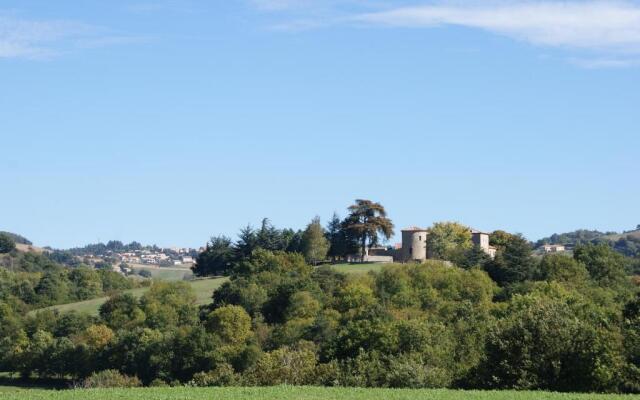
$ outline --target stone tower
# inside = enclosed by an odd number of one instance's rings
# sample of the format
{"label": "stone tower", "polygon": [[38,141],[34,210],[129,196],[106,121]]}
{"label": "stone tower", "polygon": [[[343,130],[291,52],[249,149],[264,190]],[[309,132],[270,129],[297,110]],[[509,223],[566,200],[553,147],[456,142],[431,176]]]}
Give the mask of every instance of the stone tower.
{"label": "stone tower", "polygon": [[410,227],[402,230],[402,243],[401,256],[402,262],[409,262],[416,261],[421,262],[427,259],[427,251],[426,238],[428,233],[427,229],[416,227]]}
{"label": "stone tower", "polygon": [[474,245],[478,246],[487,254],[492,258],[494,258],[496,253],[496,248],[490,245],[490,237],[488,233],[483,232],[471,229],[472,241]]}

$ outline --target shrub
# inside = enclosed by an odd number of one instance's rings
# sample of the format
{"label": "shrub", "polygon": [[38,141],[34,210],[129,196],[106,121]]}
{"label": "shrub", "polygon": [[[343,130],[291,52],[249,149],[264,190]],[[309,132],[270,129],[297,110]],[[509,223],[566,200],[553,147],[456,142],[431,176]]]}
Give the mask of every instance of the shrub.
{"label": "shrub", "polygon": [[145,278],[152,278],[153,275],[152,275],[151,271],[144,269],[142,269],[138,271],[138,275]]}
{"label": "shrub", "polygon": [[84,381],[82,386],[85,388],[128,388],[141,386],[141,382],[137,377],[133,376],[133,377],[122,374],[116,370],[111,369],[94,373]]}
{"label": "shrub", "polygon": [[191,386],[203,387],[218,386],[233,386],[239,384],[240,380],[240,376],[236,374],[234,370],[230,365],[225,363],[218,366],[215,369],[208,372],[204,372],[196,373],[190,383]]}
{"label": "shrub", "polygon": [[255,366],[248,371],[246,375],[248,383],[263,386],[287,384],[292,385],[308,385],[316,382],[315,369],[317,361],[314,351],[307,349],[293,349],[285,346],[281,348],[265,354],[258,361]]}
{"label": "shrub", "polygon": [[441,366],[432,366],[421,354],[404,354],[394,357],[390,357],[386,379],[390,387],[405,388],[443,388],[449,386],[452,380],[451,373]]}
{"label": "shrub", "polygon": [[150,382],[148,386],[151,387],[169,387],[169,384],[163,380],[159,378],[157,378]]}

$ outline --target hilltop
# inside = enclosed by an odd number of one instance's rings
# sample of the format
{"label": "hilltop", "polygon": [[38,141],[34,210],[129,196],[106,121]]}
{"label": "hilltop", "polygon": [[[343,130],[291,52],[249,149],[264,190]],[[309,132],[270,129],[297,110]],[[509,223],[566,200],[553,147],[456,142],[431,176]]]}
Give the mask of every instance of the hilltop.
{"label": "hilltop", "polygon": [[607,234],[601,237],[600,238],[600,239],[605,240],[616,241],[622,238],[632,239],[636,239],[640,240],[640,229],[635,229],[637,230],[633,230],[621,233],[615,233]]}
{"label": "hilltop", "polygon": [[7,235],[13,239],[13,241],[17,244],[30,245],[34,244],[31,241],[24,237],[18,234],[6,231],[0,231],[0,234],[4,234]]}

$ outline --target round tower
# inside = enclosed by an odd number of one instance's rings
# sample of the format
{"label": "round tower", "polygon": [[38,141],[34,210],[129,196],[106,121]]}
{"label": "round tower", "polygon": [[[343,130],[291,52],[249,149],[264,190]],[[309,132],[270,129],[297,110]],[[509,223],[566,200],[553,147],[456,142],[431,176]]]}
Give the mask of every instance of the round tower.
{"label": "round tower", "polygon": [[427,256],[426,238],[428,233],[427,229],[416,227],[410,227],[402,230],[402,262],[411,262],[415,261],[420,262],[426,260]]}

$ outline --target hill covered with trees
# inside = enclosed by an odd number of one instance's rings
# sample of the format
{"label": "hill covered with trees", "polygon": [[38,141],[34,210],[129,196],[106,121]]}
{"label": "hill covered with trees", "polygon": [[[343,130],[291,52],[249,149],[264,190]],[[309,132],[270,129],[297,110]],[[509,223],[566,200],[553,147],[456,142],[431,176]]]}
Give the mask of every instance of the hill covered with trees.
{"label": "hill covered with trees", "polygon": [[612,232],[602,232],[595,230],[585,230],[584,229],[560,234],[554,234],[539,240],[535,244],[536,248],[546,244],[558,244],[572,246],[591,243],[596,244],[606,244],[618,252],[628,257],[632,257],[636,258],[640,257],[640,229],[628,231],[622,233]]}
{"label": "hill covered with trees", "polygon": [[421,264],[391,264],[365,274],[342,274],[330,265],[315,266],[319,260],[340,258],[346,244],[369,246],[384,240],[390,221],[384,212],[365,213],[369,218],[351,218],[352,212],[364,213],[355,206],[344,220],[335,217],[324,230],[314,218],[304,230],[277,229],[265,220],[259,229],[245,228],[236,242],[222,237],[212,239],[194,267],[200,275],[223,274],[230,278],[212,293],[212,303],[198,307],[191,287],[183,282],[156,282],[140,298],[117,292],[102,305],[98,316],[47,311],[26,314],[31,286],[41,300],[54,279],[69,280],[67,295],[79,296],[87,272],[80,268],[61,271],[46,257],[15,261],[20,267],[4,265],[3,273],[20,283],[3,283],[0,301],[0,369],[24,376],[63,377],[91,386],[124,385],[261,386],[278,384],[377,387],[514,389],[598,392],[640,392],[640,292],[633,268],[634,258],[623,255],[606,243],[580,243],[570,256],[556,253],[534,258],[532,245],[523,236],[498,230],[491,235],[498,254],[493,259],[473,245],[458,224],[441,223],[433,230],[436,258]]}
{"label": "hill covered with trees", "polygon": [[31,241],[24,237],[18,234],[12,233],[13,232],[0,231],[0,235],[5,235],[9,237],[14,243],[19,244],[30,245],[34,244]]}
{"label": "hill covered with trees", "polygon": [[0,303],[21,315],[34,309],[71,302],[86,300],[107,295],[114,292],[132,288],[140,283],[133,281],[114,271],[105,269],[99,270],[80,264],[73,268],[55,262],[45,253],[17,251],[12,237],[4,234],[0,234]]}

